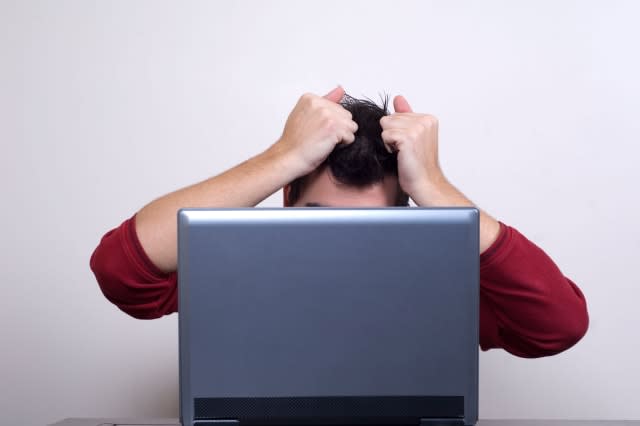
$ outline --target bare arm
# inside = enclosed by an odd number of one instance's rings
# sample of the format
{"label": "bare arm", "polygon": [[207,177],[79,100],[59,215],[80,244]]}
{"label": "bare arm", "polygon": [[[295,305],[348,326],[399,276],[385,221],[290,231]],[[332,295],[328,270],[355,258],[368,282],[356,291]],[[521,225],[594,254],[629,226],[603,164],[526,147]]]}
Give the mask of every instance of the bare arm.
{"label": "bare arm", "polygon": [[[397,96],[394,100],[395,113],[381,119],[381,125],[383,129],[382,138],[389,150],[394,150],[398,152],[398,167],[399,181],[402,188],[418,206],[429,207],[470,207],[475,206],[467,197],[448,181],[441,170],[438,158],[438,120],[431,115],[414,113],[406,100],[401,96]],[[500,225],[495,219],[483,211],[480,211],[480,253],[486,251],[497,238],[500,231]]]}
{"label": "bare arm", "polygon": [[164,272],[174,271],[177,266],[177,234],[176,217],[178,209],[186,207],[253,207],[278,190],[296,177],[286,172],[292,169],[288,165],[286,156],[278,152],[275,146],[262,153],[219,175],[161,197],[142,208],[138,213],[136,219],[136,232],[143,248],[154,264]]}
{"label": "bare arm", "polygon": [[324,160],[338,143],[352,143],[357,126],[351,119],[351,114],[338,104],[345,91],[340,87],[335,89],[324,97],[308,94],[302,96],[290,114],[281,137],[277,142],[264,152],[219,175],[161,197],[142,208],[136,215],[136,231],[142,247],[152,262],[163,272],[175,271],[177,265],[177,210],[186,207],[209,207],[213,208],[236,207],[253,207],[294,179],[312,171]]}
{"label": "bare arm", "polygon": [[[588,325],[588,316],[585,299],[577,286],[562,274],[560,270],[546,254],[514,229],[506,226],[502,234],[500,224],[485,212],[480,211],[480,252],[485,254],[481,256],[480,271],[480,343],[484,350],[501,347],[518,356],[531,357],[548,356],[562,351],[574,345],[586,332]],[[395,113],[381,119],[383,139],[388,148],[398,152],[398,171],[400,185],[418,206],[473,206],[472,202],[446,179],[440,167],[438,159],[438,120],[430,115],[413,113],[406,100],[400,96],[394,99]]]}
{"label": "bare arm", "polygon": [[[415,203],[420,206],[431,207],[475,207],[474,203],[470,200],[460,191],[448,181],[444,180],[432,188],[425,187],[425,192],[430,196],[414,199]],[[496,240],[500,231],[500,226],[499,222],[487,213],[480,209],[480,221],[479,225],[480,229],[480,245],[479,249],[481,254],[485,252]]]}

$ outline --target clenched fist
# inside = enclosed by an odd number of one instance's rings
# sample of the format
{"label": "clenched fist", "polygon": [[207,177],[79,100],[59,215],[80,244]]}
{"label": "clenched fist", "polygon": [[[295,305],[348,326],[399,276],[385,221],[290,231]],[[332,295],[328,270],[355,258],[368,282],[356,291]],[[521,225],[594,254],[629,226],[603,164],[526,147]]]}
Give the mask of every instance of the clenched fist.
{"label": "clenched fist", "polygon": [[438,119],[432,115],[414,113],[405,98],[401,96],[396,96],[393,103],[395,113],[384,117],[380,121],[383,130],[382,138],[388,150],[397,152],[398,170],[398,175],[400,186],[418,205],[425,206],[432,204],[429,200],[429,192],[446,182],[440,167],[438,157]]}
{"label": "clenched fist", "polygon": [[305,94],[298,101],[287,120],[281,137],[273,147],[292,159],[291,164],[298,168],[294,174],[299,177],[311,172],[321,165],[337,144],[342,143],[348,144],[353,143],[358,126],[352,119],[352,114],[339,104],[345,93],[343,87],[338,87],[323,97],[312,94]]}

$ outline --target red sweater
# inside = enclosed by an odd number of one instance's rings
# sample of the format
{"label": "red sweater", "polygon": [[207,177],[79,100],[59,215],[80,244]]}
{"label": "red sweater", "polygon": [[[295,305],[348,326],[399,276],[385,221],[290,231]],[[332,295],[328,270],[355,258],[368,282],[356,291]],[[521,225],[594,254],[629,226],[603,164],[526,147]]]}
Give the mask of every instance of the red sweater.
{"label": "red sweater", "polygon": [[[515,355],[523,357],[537,357],[553,355],[569,348],[580,340],[588,328],[588,316],[585,299],[579,288],[570,280],[564,276],[551,259],[538,247],[513,228],[501,223],[500,233],[493,245],[480,256],[480,346],[482,350],[502,348]],[[157,318],[177,311],[177,272],[165,274],[158,270],[145,253],[136,234],[134,216],[104,235],[91,258],[90,265],[105,297],[123,311],[136,318],[145,319]]]}

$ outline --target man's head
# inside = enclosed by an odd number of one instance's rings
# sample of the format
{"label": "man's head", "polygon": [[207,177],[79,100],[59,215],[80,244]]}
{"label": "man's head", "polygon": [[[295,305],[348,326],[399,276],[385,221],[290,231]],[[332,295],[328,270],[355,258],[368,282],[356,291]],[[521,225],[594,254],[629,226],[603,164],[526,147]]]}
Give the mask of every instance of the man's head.
{"label": "man's head", "polygon": [[380,119],[387,114],[388,97],[383,98],[381,107],[369,100],[361,100],[345,95],[340,104],[352,114],[352,119],[359,125],[352,144],[339,144],[320,167],[308,175],[298,178],[285,188],[285,206],[371,207],[394,206],[408,206],[408,195],[401,190],[398,181],[397,154],[388,152],[382,141]]}

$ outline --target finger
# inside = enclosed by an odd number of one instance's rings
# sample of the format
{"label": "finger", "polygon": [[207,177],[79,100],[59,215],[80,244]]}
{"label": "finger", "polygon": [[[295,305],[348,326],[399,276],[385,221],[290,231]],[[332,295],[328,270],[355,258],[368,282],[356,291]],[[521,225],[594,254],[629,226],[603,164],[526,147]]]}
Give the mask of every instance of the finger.
{"label": "finger", "polygon": [[391,154],[392,153],[396,151],[397,151],[396,144],[395,142],[391,142],[387,143],[385,141],[384,146],[387,152]]}
{"label": "finger", "polygon": [[348,130],[344,132],[343,132],[341,136],[341,142],[346,144],[350,144],[354,142],[355,140],[355,134],[352,132]]}
{"label": "finger", "polygon": [[393,102],[394,106],[394,111],[397,113],[408,113],[413,112],[408,102],[403,96],[399,95],[395,97]]}
{"label": "finger", "polygon": [[331,103],[330,105],[331,111],[335,112],[338,116],[342,118],[347,120],[351,120],[352,118],[352,113],[348,110],[338,103]]}
{"label": "finger", "polygon": [[387,130],[384,130],[381,135],[383,141],[388,152],[395,152],[399,150],[398,146],[401,139],[403,135],[403,131],[399,129],[391,129]]}
{"label": "finger", "polygon": [[390,132],[392,132],[388,130],[384,130],[381,134],[384,146],[387,151],[387,152],[392,153],[395,145],[395,143],[394,139],[390,136]]}
{"label": "finger", "polygon": [[349,144],[355,141],[355,134],[358,129],[358,124],[352,120],[348,120],[341,125],[342,129],[339,133],[341,142]]}
{"label": "finger", "polygon": [[357,123],[355,121],[351,120],[350,121],[348,124],[349,130],[354,134],[356,133],[359,127]]}
{"label": "finger", "polygon": [[338,103],[343,97],[345,93],[345,90],[341,87],[343,86],[338,86],[332,90],[327,94],[323,97],[333,102]]}
{"label": "finger", "polygon": [[415,118],[412,116],[392,114],[385,116],[380,119],[380,124],[383,130],[388,129],[404,128],[405,129],[410,128],[415,125]]}

